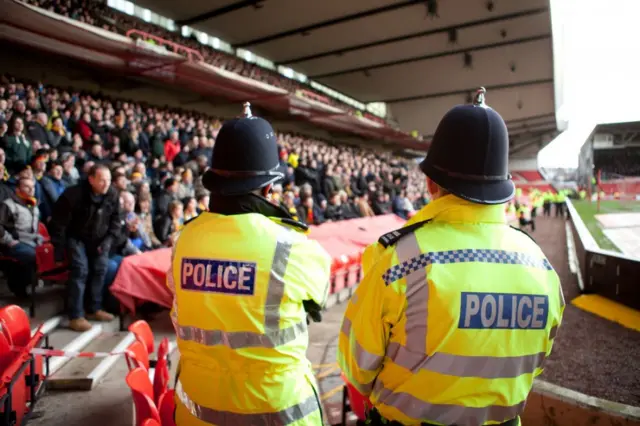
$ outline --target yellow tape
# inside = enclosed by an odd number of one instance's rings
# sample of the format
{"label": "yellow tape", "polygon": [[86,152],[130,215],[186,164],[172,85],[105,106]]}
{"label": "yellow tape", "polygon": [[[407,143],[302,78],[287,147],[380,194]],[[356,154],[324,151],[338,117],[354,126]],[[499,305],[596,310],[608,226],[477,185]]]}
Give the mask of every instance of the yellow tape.
{"label": "yellow tape", "polygon": [[330,390],[326,392],[321,395],[321,400],[324,401],[330,398],[340,391],[344,388],[344,385],[341,384]]}
{"label": "yellow tape", "polygon": [[572,300],[572,304],[581,309],[587,311],[611,321],[616,322],[626,327],[636,331],[640,331],[640,311],[638,311],[598,295],[592,294],[588,295],[582,295]]}

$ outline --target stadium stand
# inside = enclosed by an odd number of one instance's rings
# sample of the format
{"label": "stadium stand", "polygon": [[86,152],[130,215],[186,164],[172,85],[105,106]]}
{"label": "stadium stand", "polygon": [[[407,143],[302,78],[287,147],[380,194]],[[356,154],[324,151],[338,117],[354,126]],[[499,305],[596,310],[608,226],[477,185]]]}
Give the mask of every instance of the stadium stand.
{"label": "stadium stand", "polygon": [[[376,122],[384,122],[383,119],[367,112],[361,112],[346,104],[316,91],[309,86],[285,77],[273,71],[248,62],[239,58],[200,43],[195,36],[191,37],[183,37],[158,26],[146,22],[108,7],[105,2],[92,1],[28,0],[27,3],[38,6],[58,14],[123,35],[127,35],[133,38],[142,38],[151,43],[158,41],[146,37],[145,33],[185,46],[198,52],[202,55],[203,60],[210,64],[246,77],[275,86],[304,97],[323,103],[336,106],[346,110],[351,114],[358,114]],[[188,51],[182,48],[178,53],[188,55]]]}

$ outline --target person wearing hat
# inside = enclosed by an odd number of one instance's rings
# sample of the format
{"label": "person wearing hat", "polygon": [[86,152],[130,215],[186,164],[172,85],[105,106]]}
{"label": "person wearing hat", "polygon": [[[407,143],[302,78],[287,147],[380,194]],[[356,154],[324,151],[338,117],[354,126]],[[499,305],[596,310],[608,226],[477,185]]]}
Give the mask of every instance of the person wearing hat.
{"label": "person wearing hat", "polygon": [[428,155],[420,165],[433,201],[419,211],[404,227],[386,234],[367,250],[364,277],[347,307],[339,335],[338,362],[348,381],[370,402],[369,424],[406,425],[433,424],[475,426],[484,424],[517,426],[535,377],[541,373],[543,361],[549,355],[564,310],[564,301],[558,276],[536,243],[525,233],[506,224],[505,205],[514,195],[514,185],[508,172],[508,137],[506,125],[500,115],[484,103],[485,90],[481,89],[472,105],[456,106],[445,115],[437,127]]}
{"label": "person wearing hat", "polygon": [[306,356],[308,342],[307,313],[317,322],[321,319],[320,310],[327,300],[331,258],[318,243],[306,237],[307,226],[293,220],[288,211],[269,202],[266,198],[273,184],[281,178],[276,136],[270,124],[262,118],[251,116],[249,105],[245,103],[245,116],[225,122],[219,132],[213,150],[211,167],[203,175],[203,184],[210,193],[209,212],[203,212],[184,226],[173,247],[172,267],[168,274],[168,286],[174,294],[172,316],[181,357],[176,385],[176,424],[180,426],[277,424],[322,425],[321,405],[312,367]]}

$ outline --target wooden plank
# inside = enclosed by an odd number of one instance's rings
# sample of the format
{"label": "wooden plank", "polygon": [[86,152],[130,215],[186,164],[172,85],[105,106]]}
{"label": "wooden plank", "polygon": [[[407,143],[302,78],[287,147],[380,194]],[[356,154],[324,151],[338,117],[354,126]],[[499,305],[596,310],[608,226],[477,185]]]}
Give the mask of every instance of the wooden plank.
{"label": "wooden plank", "polygon": [[[104,370],[104,365],[109,362],[113,365],[119,356],[105,358],[75,358],[70,360],[48,379],[47,384],[47,388],[52,389],[77,390],[91,390],[106,373],[108,369]],[[113,352],[116,348],[120,348],[127,341],[132,342],[132,337],[129,332],[106,332],[97,336],[86,346],[82,350],[88,352]]]}

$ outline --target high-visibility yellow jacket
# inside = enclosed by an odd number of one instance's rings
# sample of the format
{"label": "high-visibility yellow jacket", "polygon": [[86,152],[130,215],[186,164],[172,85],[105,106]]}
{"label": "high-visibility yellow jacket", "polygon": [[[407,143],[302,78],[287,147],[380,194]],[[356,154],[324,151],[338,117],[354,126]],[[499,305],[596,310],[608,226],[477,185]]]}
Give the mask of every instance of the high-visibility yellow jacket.
{"label": "high-visibility yellow jacket", "polygon": [[172,314],[180,354],[179,379],[176,389],[177,412],[176,417],[178,426],[221,425],[322,425],[321,412],[313,370],[306,356],[308,337],[304,300],[313,300],[322,307],[326,302],[330,272],[330,257],[316,241],[309,239],[296,227],[276,219],[253,213],[228,216],[205,212],[184,227],[175,244],[168,284],[175,295]]}
{"label": "high-visibility yellow jacket", "polygon": [[415,222],[382,237],[376,245],[377,259],[369,268],[346,309],[339,338],[338,362],[350,382],[371,401],[384,418],[408,425],[426,423],[471,426],[498,423],[517,418],[522,411],[535,377],[542,372],[542,363],[550,353],[554,337],[561,321],[564,304],[559,278],[537,245],[524,233],[506,225],[504,205],[486,206],[471,203],[450,195],[434,201],[420,211]]}

